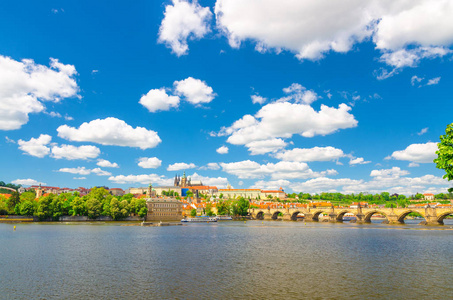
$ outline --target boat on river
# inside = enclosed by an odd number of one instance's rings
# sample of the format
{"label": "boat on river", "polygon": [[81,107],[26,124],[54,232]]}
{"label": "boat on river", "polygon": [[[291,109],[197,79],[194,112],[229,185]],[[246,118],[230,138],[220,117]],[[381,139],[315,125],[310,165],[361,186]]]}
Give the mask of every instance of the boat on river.
{"label": "boat on river", "polygon": [[230,216],[226,215],[218,215],[220,216],[216,216],[217,220],[232,220],[234,219]]}
{"label": "boat on river", "polygon": [[199,216],[200,217],[196,217],[186,218],[182,219],[181,222],[187,222],[202,223],[217,222],[217,217]]}

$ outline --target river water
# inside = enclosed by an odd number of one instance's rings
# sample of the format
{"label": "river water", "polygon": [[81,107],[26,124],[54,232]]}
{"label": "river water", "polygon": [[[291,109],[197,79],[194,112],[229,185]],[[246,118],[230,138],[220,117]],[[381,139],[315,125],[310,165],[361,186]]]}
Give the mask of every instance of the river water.
{"label": "river water", "polygon": [[0,223],[0,299],[125,299],[129,298],[150,299],[306,299],[451,299],[453,295],[453,223],[448,219],[445,226],[432,228],[415,224],[420,220],[404,225],[368,224],[364,225],[268,221],[229,221],[206,224],[189,224],[185,226],[157,227],[122,226],[118,223],[73,224],[47,223],[16,224],[17,230],[13,232],[13,225]]}

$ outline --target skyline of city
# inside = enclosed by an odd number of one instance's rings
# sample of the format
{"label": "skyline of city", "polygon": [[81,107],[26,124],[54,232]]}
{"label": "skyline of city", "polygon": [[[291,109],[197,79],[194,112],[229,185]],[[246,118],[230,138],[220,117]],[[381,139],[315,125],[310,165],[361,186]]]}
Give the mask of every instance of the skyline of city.
{"label": "skyline of city", "polygon": [[[223,189],[229,183],[235,188],[283,189],[287,192],[395,193],[409,195],[418,192],[445,193],[450,186],[433,162],[439,137],[452,121],[449,113],[451,100],[453,26],[448,26],[453,6],[446,1],[399,2],[395,7],[356,1],[338,7],[321,1],[311,6],[306,2],[281,1],[276,5],[269,1],[261,7],[252,1],[240,6],[233,1],[137,1],[132,4],[114,0],[109,7],[87,1],[70,3],[24,1],[0,4],[0,148],[3,155],[0,180],[17,184],[79,187],[104,186],[125,188],[152,184],[158,186],[172,185],[176,174],[186,173],[192,180]],[[433,21],[418,18],[420,11],[437,16]],[[281,29],[277,33],[265,24]],[[409,28],[402,23],[420,24]]]}

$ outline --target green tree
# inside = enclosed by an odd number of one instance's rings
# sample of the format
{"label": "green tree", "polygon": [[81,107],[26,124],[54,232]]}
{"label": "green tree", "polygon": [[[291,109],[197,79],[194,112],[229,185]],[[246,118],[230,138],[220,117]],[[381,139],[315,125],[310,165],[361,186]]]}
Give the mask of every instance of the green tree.
{"label": "green tree", "polygon": [[242,216],[246,216],[250,207],[250,202],[246,199],[242,198],[234,202],[232,206],[233,214],[236,215]]}
{"label": "green tree", "polygon": [[70,212],[73,216],[82,216],[87,214],[86,204],[82,197],[75,196],[71,204],[72,208]]}
{"label": "green tree", "polygon": [[110,204],[110,216],[114,219],[112,220],[117,220],[121,218],[122,217],[121,212],[120,203],[117,198],[115,198],[115,197],[111,199]]}
{"label": "green tree", "polygon": [[102,212],[102,202],[98,199],[95,197],[91,197],[86,203],[87,213],[88,217],[94,219],[100,216]]}
{"label": "green tree", "polygon": [[15,210],[16,205],[20,204],[20,196],[18,192],[12,192],[11,195],[7,201],[7,204],[8,212],[12,214],[16,211]]}
{"label": "green tree", "polygon": [[220,215],[229,215],[230,213],[230,206],[228,202],[222,200],[218,202],[216,206],[217,210],[217,214]]}
{"label": "green tree", "polygon": [[[446,126],[446,134],[440,136],[440,143],[438,143],[438,151],[435,153],[439,156],[435,159],[433,161],[438,169],[442,169],[447,173],[443,177],[444,179],[448,179],[449,181],[453,180],[453,123]],[[452,192],[453,188],[451,188],[447,191]]]}
{"label": "green tree", "polygon": [[197,210],[196,209],[192,209],[191,212],[191,216],[194,217],[197,215]]}
{"label": "green tree", "polygon": [[212,210],[212,205],[211,203],[207,203],[206,205],[206,209],[205,212],[207,216],[213,216],[214,214]]}
{"label": "green tree", "polygon": [[[147,210],[146,200],[144,199],[138,199],[135,201],[134,210],[135,214],[136,214],[142,218],[145,216],[146,216],[148,209]],[[132,202],[131,203],[132,205]]]}
{"label": "green tree", "polygon": [[25,192],[21,194],[20,195],[20,200],[21,202],[30,201],[34,201],[36,197],[36,196],[35,192],[28,191],[26,192]]}
{"label": "green tree", "polygon": [[20,215],[27,216],[33,216],[33,215],[35,211],[35,201],[25,201],[21,203],[20,208]]}
{"label": "green tree", "polygon": [[57,221],[61,215],[62,216],[64,213],[63,207],[64,201],[65,199],[58,197],[54,197],[50,205],[51,207],[52,216],[51,214],[52,219]]}
{"label": "green tree", "polygon": [[121,217],[124,218],[128,217],[130,214],[130,207],[128,202],[126,201],[128,200],[122,200],[120,203],[121,213]]}
{"label": "green tree", "polygon": [[382,200],[383,199],[384,201],[388,201],[390,200],[390,196],[388,192],[382,192],[380,195]]}
{"label": "green tree", "polygon": [[38,206],[36,210],[35,215],[41,220],[47,219],[52,217],[53,213],[52,208],[52,202],[55,197],[55,195],[51,194],[44,196],[39,199]]}
{"label": "green tree", "polygon": [[4,196],[0,194],[0,215],[3,215],[8,213],[7,204],[7,200],[5,196],[4,198]]}

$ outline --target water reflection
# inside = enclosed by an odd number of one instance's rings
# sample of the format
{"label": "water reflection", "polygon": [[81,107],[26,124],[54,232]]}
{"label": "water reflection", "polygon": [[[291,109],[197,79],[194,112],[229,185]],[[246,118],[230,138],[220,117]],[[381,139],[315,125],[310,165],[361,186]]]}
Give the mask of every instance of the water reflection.
{"label": "water reflection", "polygon": [[312,298],[317,299],[340,298],[422,298],[439,299],[453,294],[449,279],[453,269],[450,259],[453,242],[452,220],[446,220],[446,226],[433,228],[417,225],[420,220],[406,220],[409,224],[398,226],[379,224],[343,224],[265,221],[229,222],[169,227],[125,227],[115,224],[69,226],[65,225],[19,224],[15,233],[10,225],[0,224],[0,241],[1,265],[0,282],[1,298],[23,299],[28,298],[78,298],[122,299],[134,297],[160,299],[230,298],[245,299],[291,299]]}

